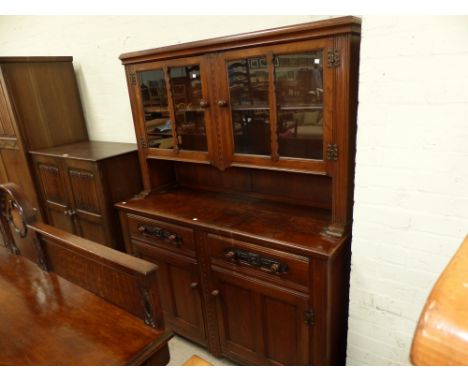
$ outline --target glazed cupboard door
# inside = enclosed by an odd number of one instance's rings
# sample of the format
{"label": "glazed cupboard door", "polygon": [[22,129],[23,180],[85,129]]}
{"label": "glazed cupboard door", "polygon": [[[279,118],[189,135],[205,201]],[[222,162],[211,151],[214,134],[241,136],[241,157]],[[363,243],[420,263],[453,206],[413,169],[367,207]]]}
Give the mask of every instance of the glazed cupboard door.
{"label": "glazed cupboard door", "polygon": [[136,119],[139,126],[139,145],[146,150],[146,156],[150,157],[161,158],[209,163],[212,145],[211,128],[210,102],[208,98],[206,58],[201,57],[190,58],[150,64],[135,65],[133,74],[136,81],[131,81],[137,108],[140,112]]}
{"label": "glazed cupboard door", "polygon": [[259,48],[238,50],[221,54],[216,59],[220,82],[218,109],[227,128],[224,140],[228,155],[226,165],[245,166],[272,167],[319,173],[326,173],[327,147],[332,142],[333,72],[332,67],[328,65],[328,53],[333,49],[333,39],[321,39],[310,41]]}
{"label": "glazed cupboard door", "polygon": [[154,247],[134,240],[132,244],[134,255],[158,265],[158,280],[162,307],[163,309],[166,327],[172,329],[178,333],[202,345],[207,345],[202,306],[198,265],[195,258],[170,252],[166,250]]}
{"label": "glazed cupboard door", "polygon": [[212,273],[215,289],[211,291],[212,297],[216,300],[218,315],[220,342],[223,355],[243,363],[255,365],[307,365],[309,361],[309,325],[304,321],[304,316],[308,310],[308,296],[299,292],[288,290],[235,273],[216,266],[212,266]]}

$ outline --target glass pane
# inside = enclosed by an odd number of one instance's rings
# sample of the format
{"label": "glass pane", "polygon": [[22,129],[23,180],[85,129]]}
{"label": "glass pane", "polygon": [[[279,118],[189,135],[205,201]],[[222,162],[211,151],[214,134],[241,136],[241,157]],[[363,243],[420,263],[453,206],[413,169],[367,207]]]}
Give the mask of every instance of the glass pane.
{"label": "glass pane", "polygon": [[175,112],[176,127],[179,149],[184,150],[207,151],[207,144],[205,126],[205,115],[204,110],[200,105],[202,98],[200,71],[198,64],[190,67],[176,67],[170,69],[170,79]]}
{"label": "glass pane", "polygon": [[265,57],[257,57],[230,61],[227,63],[229,86],[230,101],[232,116],[232,121],[234,140],[234,152],[239,153],[265,155],[270,155],[271,151],[270,146],[269,104],[268,101],[268,75],[267,62]]}
{"label": "glass pane", "polygon": [[173,138],[171,129],[165,80],[163,70],[153,70],[140,73],[140,88],[143,104],[145,123],[148,139],[148,147],[152,148],[169,149],[173,148]]}
{"label": "glass pane", "polygon": [[323,68],[322,51],[309,52],[274,56],[275,82],[278,117],[278,124],[277,128],[279,153],[280,157],[289,157],[315,159],[323,159]]}

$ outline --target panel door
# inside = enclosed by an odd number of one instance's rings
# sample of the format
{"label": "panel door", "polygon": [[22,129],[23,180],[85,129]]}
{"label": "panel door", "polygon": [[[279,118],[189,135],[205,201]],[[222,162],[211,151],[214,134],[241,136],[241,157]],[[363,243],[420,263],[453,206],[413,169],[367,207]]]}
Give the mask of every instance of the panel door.
{"label": "panel door", "polygon": [[224,139],[230,163],[239,166],[277,167],[296,170],[316,172],[326,172],[327,149],[332,140],[333,70],[326,63],[329,52],[333,50],[333,39],[318,40],[259,48],[237,50],[220,55],[217,59],[219,78],[220,107],[218,111],[222,116],[223,122],[227,127]]}
{"label": "panel door", "polygon": [[87,239],[103,244],[109,244],[109,240],[107,231],[105,227],[103,214],[104,204],[102,200],[102,194],[98,177],[98,172],[95,166],[84,167],[76,164],[66,162],[66,173],[69,186],[70,196],[73,202],[73,216],[77,230],[77,234]]}
{"label": "panel door", "polygon": [[228,271],[212,265],[212,272],[216,288],[212,293],[217,302],[219,330],[222,353],[226,356],[248,364],[265,365],[307,365],[309,361],[309,327],[303,318],[308,309],[308,296],[299,292],[291,291]]}
{"label": "panel door", "polygon": [[133,253],[137,256],[158,265],[158,275],[159,289],[161,292],[161,301],[165,319],[166,326],[179,334],[203,345],[206,345],[206,338],[201,296],[201,289],[199,277],[198,266],[196,259],[183,255],[170,252],[166,250],[150,246],[136,241],[132,241]]}
{"label": "panel door", "polygon": [[153,157],[188,159],[201,162],[209,162],[213,145],[210,109],[211,103],[208,97],[206,60],[202,57],[191,58],[161,62],[154,64],[144,64],[135,66],[134,97],[140,114],[136,116],[136,120],[140,127],[140,146],[147,151],[147,155]]}
{"label": "panel door", "polygon": [[65,175],[59,161],[52,158],[44,157],[34,157],[36,172],[45,210],[49,224],[68,232],[76,234],[76,231],[73,219],[72,211],[72,205],[67,191],[68,187],[66,182]]}

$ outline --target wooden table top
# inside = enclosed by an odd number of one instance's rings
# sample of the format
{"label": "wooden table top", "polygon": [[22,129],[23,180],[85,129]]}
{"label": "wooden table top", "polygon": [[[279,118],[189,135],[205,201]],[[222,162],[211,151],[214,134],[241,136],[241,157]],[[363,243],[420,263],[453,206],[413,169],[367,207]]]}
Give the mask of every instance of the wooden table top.
{"label": "wooden table top", "polygon": [[43,272],[36,264],[22,257],[9,254],[4,248],[0,248],[0,365],[118,365],[139,364],[166,344],[171,335],[152,328],[144,324],[142,320],[111,304],[91,293],[52,273]]}

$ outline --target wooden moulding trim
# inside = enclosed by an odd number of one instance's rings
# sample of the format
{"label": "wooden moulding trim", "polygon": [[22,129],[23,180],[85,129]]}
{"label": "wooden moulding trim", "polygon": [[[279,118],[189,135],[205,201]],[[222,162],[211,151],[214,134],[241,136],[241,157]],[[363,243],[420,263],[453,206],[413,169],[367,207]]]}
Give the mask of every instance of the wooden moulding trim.
{"label": "wooden moulding trim", "polygon": [[62,246],[90,259],[99,263],[117,265],[125,272],[133,274],[149,275],[153,273],[157,270],[157,266],[148,262],[134,257],[130,257],[123,253],[100,244],[92,242],[41,222],[35,222],[27,227],[36,232],[43,237],[46,242],[49,241]]}
{"label": "wooden moulding trim", "polygon": [[0,63],[19,63],[50,62],[54,61],[55,62],[73,62],[73,56],[16,56],[4,57],[0,56]]}
{"label": "wooden moulding trim", "polygon": [[202,54],[217,51],[223,51],[232,49],[271,44],[280,43],[284,40],[289,42],[295,39],[297,40],[308,39],[316,37],[329,36],[334,34],[353,33],[360,34],[361,26],[361,19],[353,16],[345,16],[347,17],[332,18],[319,21],[293,25],[253,32],[214,38],[179,44],[164,47],[120,54],[119,57],[123,64],[137,63],[168,58],[183,57]]}
{"label": "wooden moulding trim", "polygon": [[220,227],[210,223],[205,223],[198,221],[195,223],[187,218],[165,214],[163,214],[159,211],[154,211],[144,208],[139,208],[125,204],[118,203],[114,206],[118,209],[137,217],[155,218],[161,221],[198,230],[202,230],[213,234],[249,242],[255,244],[270,248],[305,256],[321,259],[333,257],[351,235],[347,232],[341,238],[333,238],[337,241],[328,252],[318,247],[308,247],[290,242],[281,241],[256,235],[243,231],[238,231],[231,228]]}

